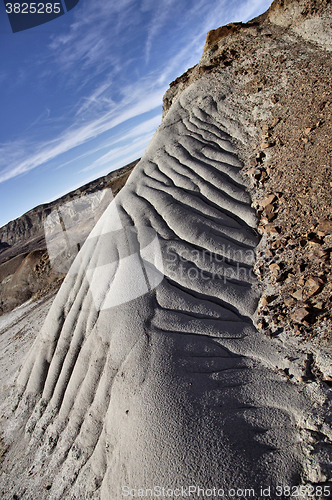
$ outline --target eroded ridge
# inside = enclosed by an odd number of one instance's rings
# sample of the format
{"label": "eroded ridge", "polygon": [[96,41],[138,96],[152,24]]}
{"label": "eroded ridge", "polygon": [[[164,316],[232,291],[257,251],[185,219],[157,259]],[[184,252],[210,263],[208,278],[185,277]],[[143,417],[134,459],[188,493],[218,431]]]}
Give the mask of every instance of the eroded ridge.
{"label": "eroded ridge", "polygon": [[194,484],[207,488],[257,488],[262,484],[292,484],[297,482],[301,469],[300,437],[294,423],[297,413],[306,408],[306,403],[291,384],[282,381],[271,369],[268,348],[255,330],[251,319],[257,304],[252,267],[257,239],[255,215],[240,172],[242,166],[231,137],[244,140],[240,124],[234,121],[223,97],[193,84],[172,107],[122,191],[102,216],[80,252],[62,286],[33,348],[18,377],[19,403],[16,413],[26,422],[28,476],[22,498],[30,498],[31,492],[40,492],[39,498],[97,498],[115,500],[123,498],[123,488],[185,487]]}

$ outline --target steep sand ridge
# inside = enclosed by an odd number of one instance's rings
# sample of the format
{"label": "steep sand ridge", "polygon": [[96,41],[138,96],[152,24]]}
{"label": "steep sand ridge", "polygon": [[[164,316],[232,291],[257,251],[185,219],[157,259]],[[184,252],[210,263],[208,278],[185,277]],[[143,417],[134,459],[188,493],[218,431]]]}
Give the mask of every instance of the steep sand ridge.
{"label": "steep sand ridge", "polygon": [[[231,118],[234,111],[218,78],[208,78],[195,83],[184,92],[172,107],[126,185],[101,218],[87,240],[60,289],[43,327],[18,379],[20,395],[16,414],[18,421],[28,420],[20,440],[22,454],[20,462],[13,465],[16,445],[7,450],[5,465],[11,463],[12,486],[6,486],[4,498],[12,498],[13,492],[25,500],[38,493],[38,498],[95,498],[121,500],[124,487],[149,488],[160,485],[170,489],[196,483],[205,488],[253,488],[258,492],[263,479],[270,486],[298,484],[306,458],[300,444],[303,422],[314,421],[312,404],[299,387],[280,377],[273,367],[282,365],[284,357],[272,344],[255,330],[252,321],[258,298],[252,273],[253,251],[259,240],[255,230],[256,218],[240,172],[242,165],[237,156],[232,137],[239,143],[248,139],[241,123]],[[129,270],[120,264],[133,253],[133,240],[140,257]],[[133,289],[140,281],[140,272],[150,286],[133,299]],[[157,236],[162,260],[158,259],[158,248],[145,252],[154,238],[146,234],[151,230]],[[131,242],[124,228],[134,227],[138,233]],[[121,296],[123,302],[111,308],[113,297]],[[123,230],[127,237],[119,238]]]}
{"label": "steep sand ridge", "polygon": [[[275,487],[308,484],[331,486],[330,388],[310,377],[311,362],[304,347],[296,345],[296,339],[268,338],[254,328],[252,320],[262,288],[252,272],[259,236],[256,230],[257,219],[241,172],[243,159],[247,162],[261,139],[261,124],[270,119],[279,94],[287,90],[287,72],[283,71],[284,54],[289,54],[288,69],[293,63],[294,53],[307,64],[324,49],[301,39],[291,28],[272,24],[265,16],[209,46],[197,67],[175,83],[165,97],[167,115],[125,187],[98,222],[68,274],[18,378],[19,394],[15,416],[7,413],[6,439],[10,445],[2,465],[1,488],[4,498],[85,499],[120,500],[130,488],[177,487],[195,485],[205,488],[236,489],[253,489],[259,499],[261,486],[271,486],[271,498],[289,498],[287,490],[280,494]],[[262,59],[270,62],[275,71],[255,74]],[[304,365],[310,376],[308,385],[298,382]],[[314,497],[306,487],[303,498]]]}

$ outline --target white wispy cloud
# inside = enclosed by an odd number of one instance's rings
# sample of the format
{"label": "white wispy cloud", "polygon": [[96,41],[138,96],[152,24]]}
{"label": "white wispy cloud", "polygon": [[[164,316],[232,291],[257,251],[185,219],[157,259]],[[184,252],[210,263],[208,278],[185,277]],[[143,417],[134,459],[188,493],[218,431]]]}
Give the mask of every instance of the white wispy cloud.
{"label": "white wispy cloud", "polygon": [[[106,152],[89,167],[94,169],[121,156],[121,139],[101,141],[101,135],[132,118],[137,117],[160,106],[168,83],[200,59],[207,30],[234,20],[246,20],[267,8],[270,1],[262,0],[248,0],[231,4],[227,0],[209,2],[198,0],[193,3],[170,0],[151,1],[144,0],[139,10],[136,0],[118,0],[114,2],[103,0],[94,0],[94,2],[82,2],[73,17],[74,21],[67,32],[54,36],[50,44],[49,64],[53,64],[51,74],[56,67],[70,78],[79,80],[80,88],[86,85],[86,91],[77,93],[77,100],[72,104],[71,113],[64,112],[51,119],[49,109],[45,117],[38,117],[30,128],[39,127],[41,118],[46,118],[50,127],[56,121],[59,128],[62,120],[65,124],[52,140],[32,140],[27,136],[15,141],[0,145],[0,182],[16,177],[55,159],[61,167],[68,163],[61,155],[99,137],[100,144],[91,143],[91,150],[82,154],[78,149],[75,159],[83,158],[106,148],[114,148]],[[162,30],[166,30],[163,36],[167,37],[167,23],[176,25],[177,41],[168,50],[166,59],[160,53],[160,63],[152,68],[146,68],[143,77],[135,75],[131,68],[139,55],[129,53],[139,36],[143,37],[140,43],[142,60],[148,61]],[[122,140],[133,141],[125,148],[138,151],[152,133],[152,124],[157,127],[156,119],[146,121],[135,129],[126,133]],[[148,24],[142,32],[142,16],[147,16]],[[49,66],[44,66],[45,78],[49,73]],[[89,80],[96,82],[92,85],[87,86]],[[119,146],[113,147],[117,141]]]}
{"label": "white wispy cloud", "polygon": [[247,0],[241,4],[238,8],[232,11],[233,21],[247,21],[255,17],[268,9],[271,3],[271,0]]}
{"label": "white wispy cloud", "polygon": [[114,160],[124,157],[125,153],[129,153],[134,154],[136,158],[142,155],[148,144],[151,138],[152,134],[150,132],[149,134],[145,134],[138,138],[134,139],[132,143],[124,148],[120,146],[116,148],[112,148],[109,152],[91,164],[90,166],[83,169],[79,172],[84,172],[92,170],[108,164],[107,171],[110,171],[110,169],[114,164]]}
{"label": "white wispy cloud", "polygon": [[[83,169],[80,171],[89,171],[103,165],[110,164],[112,161],[112,168],[114,160],[128,154],[129,153],[136,154],[136,157],[141,155],[146,148],[152,137],[157,127],[160,123],[160,116],[157,116],[140,124],[133,129],[127,134],[109,144],[110,150],[105,154],[91,164],[90,166]],[[118,142],[124,143],[130,139],[132,139],[131,143],[114,147]]]}
{"label": "white wispy cloud", "polygon": [[100,115],[92,118],[88,122],[83,124],[75,122],[61,134],[52,140],[42,143],[36,143],[32,144],[22,140],[9,143],[0,147],[0,183],[23,174],[79,146],[130,119],[139,116],[160,106],[163,94],[165,89],[159,89],[151,93],[147,92],[148,89],[141,88],[141,99],[136,101],[137,94],[139,94],[139,89],[134,90],[129,86],[121,103]]}
{"label": "white wispy cloud", "polygon": [[[86,110],[93,105],[98,104],[102,104],[100,99],[103,95],[107,89],[109,89],[112,83],[111,78],[111,76],[107,81],[97,87],[93,92],[93,93],[88,96],[82,98],[83,103],[79,108],[76,113],[76,117],[77,116]],[[113,101],[109,98],[104,97],[106,98],[102,99],[104,103],[106,102],[109,104],[113,104]]]}
{"label": "white wispy cloud", "polygon": [[[134,138],[141,137],[142,139],[141,144],[145,145],[144,150],[161,121],[161,114],[158,115],[141,123],[132,129],[128,133],[124,133],[112,139],[101,142],[96,148],[91,149],[87,152],[76,157],[67,162],[61,164],[56,168],[62,168],[69,164],[93,155],[106,149],[109,151],[102,156],[104,157],[109,153],[109,160],[112,161],[112,169],[113,165],[112,147],[117,144],[122,143],[127,143],[119,149],[123,152],[128,153],[128,141]],[[90,166],[83,169],[80,171],[88,171],[98,165],[96,160]],[[141,147],[139,152],[137,149],[135,158],[141,156]]]}
{"label": "white wispy cloud", "polygon": [[[73,71],[78,74],[84,69],[93,67],[95,75],[112,66],[114,71],[121,71],[122,62],[119,52],[119,44],[123,43],[125,35],[131,37],[134,32],[131,28],[139,22],[135,8],[136,4],[135,0],[119,0],[112,2],[101,0],[95,0],[91,2],[82,2],[74,12],[74,21],[70,27],[69,32],[53,37],[50,46],[52,57],[55,57],[62,71]],[[80,61],[80,68],[77,72],[77,61]]]}
{"label": "white wispy cloud", "polygon": [[154,14],[151,19],[147,30],[147,35],[145,47],[145,58],[146,64],[148,63],[153,42],[154,38],[159,34],[162,28],[166,23],[172,13],[171,9],[174,4],[177,0],[161,0],[155,3],[156,7]]}

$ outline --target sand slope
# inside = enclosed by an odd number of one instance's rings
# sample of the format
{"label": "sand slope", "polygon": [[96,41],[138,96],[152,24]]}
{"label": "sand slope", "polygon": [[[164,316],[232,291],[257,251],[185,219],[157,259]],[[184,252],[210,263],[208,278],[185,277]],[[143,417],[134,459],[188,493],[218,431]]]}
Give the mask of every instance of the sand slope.
{"label": "sand slope", "polygon": [[[121,500],[128,488],[177,488],[195,486],[224,489],[253,488],[258,499],[261,486],[291,485],[300,483],[305,457],[301,445],[301,425],[312,412],[313,402],[294,384],[277,373],[275,366],[283,367],[284,354],[254,329],[252,319],[259,299],[252,268],[258,238],[255,230],[256,220],[242,176],[234,138],[239,145],[247,140],[240,122],[233,119],[217,79],[210,77],[194,83],[174,103],[126,185],[98,222],[78,256],[59,291],[42,329],[18,377],[17,422],[27,422],[16,435],[5,462],[13,466],[3,498],[12,498],[13,492],[20,498],[83,499]],[[19,442],[22,451],[20,463],[12,462]]]}

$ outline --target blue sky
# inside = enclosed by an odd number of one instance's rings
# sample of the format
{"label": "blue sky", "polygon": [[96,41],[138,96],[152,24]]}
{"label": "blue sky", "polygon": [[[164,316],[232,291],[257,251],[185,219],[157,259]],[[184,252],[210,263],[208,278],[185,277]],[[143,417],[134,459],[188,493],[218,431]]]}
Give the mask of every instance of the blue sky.
{"label": "blue sky", "polygon": [[13,34],[5,11],[4,2],[0,3],[0,227],[35,206],[52,200],[141,156],[161,120],[162,97],[170,82],[200,60],[207,31],[233,21],[246,21],[265,11],[270,5],[270,0],[81,0],[72,11],[44,25]]}

